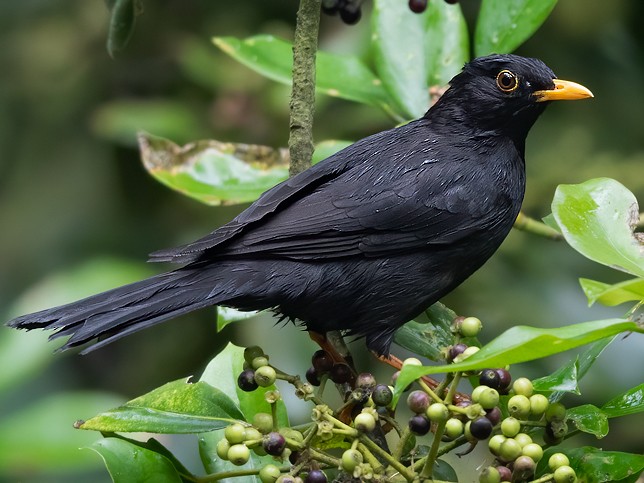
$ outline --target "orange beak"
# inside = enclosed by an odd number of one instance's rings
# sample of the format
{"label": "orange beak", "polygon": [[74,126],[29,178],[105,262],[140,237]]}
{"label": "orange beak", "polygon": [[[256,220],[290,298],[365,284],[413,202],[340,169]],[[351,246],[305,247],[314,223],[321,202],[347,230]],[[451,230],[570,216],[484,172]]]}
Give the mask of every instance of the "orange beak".
{"label": "orange beak", "polygon": [[536,91],[533,95],[537,98],[537,102],[561,100],[576,100],[594,97],[591,91],[582,85],[574,82],[558,79],[552,79],[555,85],[554,89]]}

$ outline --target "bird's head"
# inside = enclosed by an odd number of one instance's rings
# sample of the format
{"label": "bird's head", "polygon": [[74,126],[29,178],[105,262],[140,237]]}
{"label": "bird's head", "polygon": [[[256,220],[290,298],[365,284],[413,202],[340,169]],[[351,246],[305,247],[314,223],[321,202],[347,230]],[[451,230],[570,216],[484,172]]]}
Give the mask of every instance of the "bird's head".
{"label": "bird's head", "polygon": [[436,104],[426,115],[430,119],[437,118],[447,120],[454,126],[466,125],[468,132],[488,132],[509,135],[516,141],[523,142],[529,130],[550,101],[582,99],[594,96],[589,90],[579,84],[557,79],[553,71],[541,61],[536,59],[507,54],[505,55],[492,55],[475,59],[464,66],[463,71],[451,80],[450,87]]}

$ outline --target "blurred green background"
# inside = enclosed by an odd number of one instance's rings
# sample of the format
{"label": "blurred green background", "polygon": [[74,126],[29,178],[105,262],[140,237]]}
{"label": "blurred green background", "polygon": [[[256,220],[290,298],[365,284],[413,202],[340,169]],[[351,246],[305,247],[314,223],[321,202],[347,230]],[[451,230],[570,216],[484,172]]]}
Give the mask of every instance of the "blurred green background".
{"label": "blurred green background", "polygon": [[[146,1],[131,44],[115,61],[104,50],[109,13],[101,0],[6,0],[0,2],[0,170],[0,319],[67,301],[160,271],[163,267],[145,265],[147,252],[193,240],[232,218],[243,206],[209,208],[159,185],[142,169],[134,135],[140,129],[183,143],[204,138],[285,147],[288,136],[288,88],[260,77],[218,51],[209,40],[214,35],[248,36],[265,32],[291,39],[297,1]],[[260,343],[280,367],[303,374],[313,347],[306,335],[293,326],[273,328],[271,321],[259,317],[216,333],[212,311],[204,311],[138,334],[83,357],[71,353],[53,354],[54,344],[45,344],[43,334],[23,334],[0,327],[0,481],[109,481],[97,455],[76,448],[90,444],[98,435],[73,430],[70,424],[177,378],[200,372],[208,361],[230,338],[240,345]],[[528,189],[524,209],[537,218],[547,215],[555,186],[601,176],[616,178],[644,201],[644,17],[642,0],[562,0],[539,32],[516,52],[541,58],[562,78],[581,82],[595,93],[594,101],[552,106],[532,131],[528,141]],[[444,301],[460,314],[477,315],[485,322],[484,340],[513,324],[554,326],[624,314],[625,308],[588,307],[576,279],[581,276],[614,283],[627,277],[588,261],[566,246],[514,230],[497,255],[481,270]],[[582,384],[583,396],[566,398],[570,406],[588,402],[600,405],[615,395],[643,381],[641,337],[633,336],[614,341]],[[392,126],[391,120],[374,108],[320,96],[317,101],[315,139],[356,139]],[[369,60],[368,12],[356,27],[347,27],[335,18],[323,17],[320,46],[328,51],[357,53]],[[603,441],[576,440],[613,450],[644,451],[641,415],[611,421],[611,432]],[[574,354],[513,368],[514,375],[542,376],[552,371]],[[189,465],[197,450],[190,438],[174,438],[169,443]],[[479,1],[462,0],[462,6],[472,27]],[[356,343],[363,367],[373,363]]]}

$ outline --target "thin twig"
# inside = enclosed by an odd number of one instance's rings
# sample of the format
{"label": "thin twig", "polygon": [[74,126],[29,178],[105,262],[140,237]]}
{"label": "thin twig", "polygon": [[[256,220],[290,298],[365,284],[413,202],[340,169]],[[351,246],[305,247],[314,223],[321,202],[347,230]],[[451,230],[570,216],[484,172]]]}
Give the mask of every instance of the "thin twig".
{"label": "thin twig", "polygon": [[558,231],[543,223],[535,219],[528,216],[524,213],[520,212],[514,224],[514,228],[544,237],[553,240],[558,241],[563,240],[563,236]]}

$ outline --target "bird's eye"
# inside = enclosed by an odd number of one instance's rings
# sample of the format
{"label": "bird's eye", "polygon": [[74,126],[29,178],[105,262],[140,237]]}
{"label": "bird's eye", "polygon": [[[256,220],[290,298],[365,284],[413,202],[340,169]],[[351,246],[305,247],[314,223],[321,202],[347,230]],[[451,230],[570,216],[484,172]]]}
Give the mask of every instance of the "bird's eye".
{"label": "bird's eye", "polygon": [[514,91],[518,86],[518,80],[515,74],[508,70],[503,70],[496,76],[496,83],[500,90],[507,93]]}

